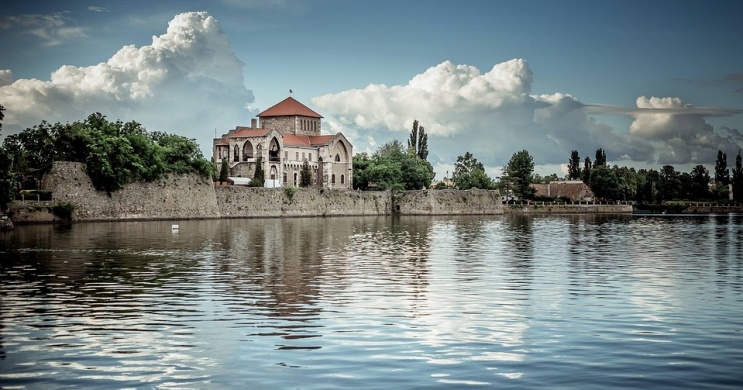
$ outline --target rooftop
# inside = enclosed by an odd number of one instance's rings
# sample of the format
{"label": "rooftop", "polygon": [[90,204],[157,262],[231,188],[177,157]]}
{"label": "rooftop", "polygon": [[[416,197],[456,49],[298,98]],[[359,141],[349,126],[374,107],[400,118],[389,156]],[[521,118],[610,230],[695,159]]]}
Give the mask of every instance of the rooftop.
{"label": "rooftop", "polygon": [[288,97],[282,101],[258,114],[258,117],[292,116],[300,116],[318,118],[322,118],[322,116],[298,101],[292,97]]}

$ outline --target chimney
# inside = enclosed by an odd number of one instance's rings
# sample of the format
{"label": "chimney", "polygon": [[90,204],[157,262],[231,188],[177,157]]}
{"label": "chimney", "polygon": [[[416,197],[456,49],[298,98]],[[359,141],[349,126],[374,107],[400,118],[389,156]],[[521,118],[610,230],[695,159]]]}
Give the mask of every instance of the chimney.
{"label": "chimney", "polygon": [[257,129],[257,120],[256,118],[252,118],[251,121],[251,128],[255,129],[256,127]]}

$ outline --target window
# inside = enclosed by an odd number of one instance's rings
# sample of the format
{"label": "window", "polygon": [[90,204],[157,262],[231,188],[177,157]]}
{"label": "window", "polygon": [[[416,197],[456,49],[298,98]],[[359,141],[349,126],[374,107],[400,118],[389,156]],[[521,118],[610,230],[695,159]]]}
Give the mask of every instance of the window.
{"label": "window", "polygon": [[336,178],[335,174],[332,174],[331,179],[331,184],[335,184],[336,180]]}
{"label": "window", "polygon": [[284,172],[283,175],[283,183],[287,183],[288,181],[288,176],[287,172]]}
{"label": "window", "polygon": [[343,173],[340,177],[340,183],[343,184],[344,184],[344,177]]}
{"label": "window", "polygon": [[297,186],[298,173],[297,175],[296,171],[293,175],[294,186]]}
{"label": "window", "polygon": [[302,152],[302,160],[306,159],[305,158],[305,152]]}
{"label": "window", "polygon": [[309,157],[308,160],[311,161],[312,161],[312,153],[309,153]]}
{"label": "window", "polygon": [[284,159],[287,160],[288,160],[288,151],[285,151]]}
{"label": "window", "polygon": [[236,144],[234,147],[234,161],[237,162],[239,161],[239,148]]}
{"label": "window", "polygon": [[341,160],[339,154],[336,154],[335,159],[336,162],[340,162]]}
{"label": "window", "polygon": [[295,160],[298,161],[299,161],[299,152],[295,152]]}

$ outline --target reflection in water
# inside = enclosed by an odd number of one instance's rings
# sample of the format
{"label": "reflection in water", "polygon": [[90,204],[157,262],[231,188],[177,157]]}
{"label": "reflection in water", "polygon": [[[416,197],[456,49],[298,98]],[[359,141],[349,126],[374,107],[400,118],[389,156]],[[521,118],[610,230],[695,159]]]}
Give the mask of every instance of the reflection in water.
{"label": "reflection in water", "polygon": [[713,384],[735,388],[742,384],[737,365],[743,355],[736,343],[743,321],[739,306],[743,298],[743,219],[740,215],[673,218],[587,215],[545,216],[516,215],[489,217],[417,217],[182,221],[178,231],[170,230],[170,221],[24,226],[0,236],[0,387],[192,387],[315,388],[401,387],[412,388],[483,386],[531,388],[560,383],[560,388],[701,387]]}

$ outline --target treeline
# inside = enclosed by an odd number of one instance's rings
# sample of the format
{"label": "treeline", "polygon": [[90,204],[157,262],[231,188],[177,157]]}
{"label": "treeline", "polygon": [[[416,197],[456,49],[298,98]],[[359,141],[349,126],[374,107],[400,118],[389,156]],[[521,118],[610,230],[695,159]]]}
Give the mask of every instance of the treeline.
{"label": "treeline", "polygon": [[386,190],[390,189],[403,190],[415,190],[429,187],[434,175],[433,166],[427,161],[428,151],[428,137],[423,126],[419,126],[417,119],[413,124],[406,149],[400,141],[394,140],[379,147],[377,151],[371,155],[367,153],[359,153],[353,156],[353,172],[354,188],[362,190]]}
{"label": "treeline", "polygon": [[194,173],[211,178],[214,170],[213,166],[202,154],[194,139],[158,131],[149,132],[137,122],[108,121],[104,115],[95,112],[84,120],[65,124],[57,123],[52,125],[45,121],[18,134],[7,136],[0,148],[0,206],[4,210],[23,180],[28,177],[39,178],[50,169],[54,161],[70,161],[83,163],[96,189],[109,192],[116,191],[128,183],[140,180],[151,181],[159,179],[169,173],[177,174]]}
{"label": "treeline", "polygon": [[706,167],[700,164],[692,168],[690,172],[679,172],[671,165],[664,165],[660,170],[620,167],[616,165],[608,166],[605,152],[601,149],[597,149],[593,162],[588,156],[583,160],[581,168],[580,158],[577,151],[572,151],[568,164],[568,179],[581,180],[589,186],[596,197],[611,200],[630,200],[642,203],[660,203],[671,200],[707,201],[716,200],[729,200],[731,186],[734,200],[743,200],[743,168],[740,152],[738,153],[732,173],[728,166],[726,153],[718,150],[713,176]]}

